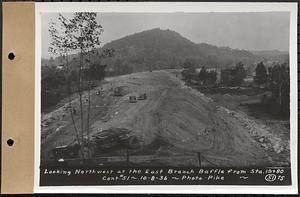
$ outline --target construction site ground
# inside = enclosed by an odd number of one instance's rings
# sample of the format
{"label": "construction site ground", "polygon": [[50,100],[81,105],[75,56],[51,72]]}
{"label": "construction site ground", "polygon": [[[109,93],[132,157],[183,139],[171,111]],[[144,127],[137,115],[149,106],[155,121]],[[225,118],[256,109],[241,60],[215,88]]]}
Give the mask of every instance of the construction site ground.
{"label": "construction site ground", "polygon": [[[197,153],[207,160],[202,163],[208,166],[213,165],[223,167],[278,166],[289,166],[289,129],[281,124],[268,124],[266,120],[260,120],[251,116],[245,111],[228,106],[224,100],[220,103],[185,85],[181,78],[179,70],[162,70],[150,72],[143,72],[108,78],[102,84],[91,91],[91,108],[90,121],[91,133],[95,133],[112,127],[129,129],[137,136],[142,148],[130,151],[134,154],[146,157],[142,162],[162,165],[168,165],[179,166],[197,163]],[[63,99],[56,109],[41,116],[41,158],[47,161],[49,153],[53,148],[71,143],[76,139],[73,125],[70,116],[67,99]],[[80,129],[79,97],[75,93],[72,97],[72,105],[76,107],[75,124]],[[147,100],[139,100],[135,103],[129,103],[129,96],[138,96],[147,93]],[[83,115],[86,120],[88,99],[86,91],[83,95]],[[120,155],[119,161],[122,157],[124,150],[115,150],[102,155],[109,157]],[[122,87],[122,96],[113,96],[113,90],[117,87]],[[132,156],[131,160],[138,162],[139,158]]]}

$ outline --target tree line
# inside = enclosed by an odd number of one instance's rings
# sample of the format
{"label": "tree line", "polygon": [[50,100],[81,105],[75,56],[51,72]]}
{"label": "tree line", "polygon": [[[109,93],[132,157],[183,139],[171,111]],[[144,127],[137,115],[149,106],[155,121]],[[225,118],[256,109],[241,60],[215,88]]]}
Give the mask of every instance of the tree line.
{"label": "tree line", "polygon": [[257,66],[255,70],[256,74],[254,78],[254,82],[258,85],[265,88],[270,91],[271,91],[272,95],[271,97],[264,97],[261,102],[270,110],[285,117],[289,117],[290,109],[290,76],[289,65],[286,63],[277,63],[270,67],[266,68],[263,62],[260,62]]}
{"label": "tree line", "polygon": [[[290,87],[289,67],[288,63],[275,63],[267,68],[263,62],[259,62],[256,66],[255,73],[251,87],[265,90],[271,92],[271,97],[263,96],[261,104],[273,113],[279,114],[284,117],[289,117]],[[201,86],[212,86],[217,87],[221,86],[234,87],[239,87],[243,86],[244,81],[247,76],[247,72],[242,62],[238,62],[234,67],[223,69],[220,72],[220,80],[217,84],[217,79],[218,71],[214,69],[208,69],[203,65],[198,73],[196,70],[199,69],[199,65],[194,61],[190,59],[186,59],[183,65],[183,69],[182,74],[184,80],[188,82],[194,81],[194,82]]]}
{"label": "tree line", "polygon": [[[198,74],[196,71],[199,66],[196,61],[195,61],[191,59],[186,59],[183,65],[183,69],[182,74],[184,80],[193,80],[197,81],[202,85],[215,85],[217,82],[217,77],[218,73],[217,69],[206,68],[205,66],[202,66]],[[220,75],[220,83],[221,85],[230,86],[240,86],[244,80],[247,75],[246,71],[242,62],[238,62],[234,67],[226,69],[222,69]]]}

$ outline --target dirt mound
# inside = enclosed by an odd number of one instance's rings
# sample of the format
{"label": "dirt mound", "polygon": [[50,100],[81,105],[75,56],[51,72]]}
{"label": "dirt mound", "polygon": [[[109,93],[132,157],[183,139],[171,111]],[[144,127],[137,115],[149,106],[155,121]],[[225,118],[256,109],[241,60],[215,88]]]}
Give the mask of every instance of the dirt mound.
{"label": "dirt mound", "polygon": [[[272,161],[268,153],[270,148],[276,152],[283,151],[280,141],[270,135],[257,123],[249,121],[246,115],[241,115],[233,111],[223,108],[218,107],[212,100],[198,91],[184,85],[182,81],[166,71],[154,71],[148,72],[131,74],[110,79],[109,83],[116,87],[124,86],[128,87],[129,94],[147,94],[147,100],[139,100],[135,103],[128,103],[128,95],[124,95],[114,99],[106,106],[108,107],[106,115],[108,119],[104,121],[93,113],[92,122],[92,128],[97,128],[94,130],[104,130],[112,127],[125,128],[132,131],[139,139],[142,146],[148,146],[157,140],[157,135],[167,140],[169,145],[163,148],[170,154],[175,153],[179,149],[187,152],[198,153],[217,166],[254,166],[269,165]],[[256,139],[255,136],[265,136],[269,143],[265,143],[268,149],[262,147],[263,142]],[[230,94],[224,97],[230,98]],[[109,98],[109,96],[104,96],[104,98]],[[97,97],[93,97],[96,101],[97,101]]]}

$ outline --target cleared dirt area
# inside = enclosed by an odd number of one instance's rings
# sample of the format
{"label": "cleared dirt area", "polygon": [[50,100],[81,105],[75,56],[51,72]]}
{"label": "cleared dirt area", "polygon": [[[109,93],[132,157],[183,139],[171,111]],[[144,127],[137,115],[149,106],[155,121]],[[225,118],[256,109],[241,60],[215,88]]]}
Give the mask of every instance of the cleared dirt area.
{"label": "cleared dirt area", "polygon": [[[91,121],[92,134],[112,127],[125,128],[133,131],[144,147],[150,146],[159,139],[161,144],[156,148],[156,154],[160,153],[171,157],[180,153],[199,153],[209,161],[218,166],[282,166],[289,165],[289,157],[279,159],[279,153],[289,153],[289,141],[284,140],[270,132],[271,128],[262,122],[250,118],[244,113],[235,111],[222,107],[201,93],[184,85],[180,78],[179,72],[173,71],[155,71],[149,72],[137,73],[106,79],[108,83],[103,84],[100,95],[95,93],[100,87],[95,88],[92,92]],[[54,147],[70,143],[75,140],[74,129],[66,105],[42,116],[42,158],[47,159],[48,152]],[[147,93],[147,100],[139,100],[135,103],[129,103],[129,96],[137,95]],[[122,87],[124,91],[122,96],[116,97],[112,95],[114,87]],[[79,127],[79,115],[75,115],[75,121]],[[78,106],[78,98],[73,100],[73,105]],[[169,162],[176,166],[175,159]]]}

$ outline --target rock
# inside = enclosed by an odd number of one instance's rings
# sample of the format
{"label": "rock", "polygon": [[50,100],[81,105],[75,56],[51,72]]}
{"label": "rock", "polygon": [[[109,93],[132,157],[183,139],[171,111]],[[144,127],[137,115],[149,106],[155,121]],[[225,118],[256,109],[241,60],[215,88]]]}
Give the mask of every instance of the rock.
{"label": "rock", "polygon": [[259,139],[260,142],[264,142],[264,138],[263,137]]}
{"label": "rock", "polygon": [[58,129],[57,127],[55,131],[58,132],[60,132],[64,126],[62,125],[58,127]]}
{"label": "rock", "polygon": [[231,99],[233,97],[229,94],[224,94],[223,97],[223,99],[228,100],[226,99]]}
{"label": "rock", "polygon": [[268,146],[265,144],[261,144],[262,147],[266,150],[268,150]]}
{"label": "rock", "polygon": [[280,142],[276,142],[274,146],[273,144],[273,148],[276,153],[278,153],[282,152],[283,148],[279,143]]}

